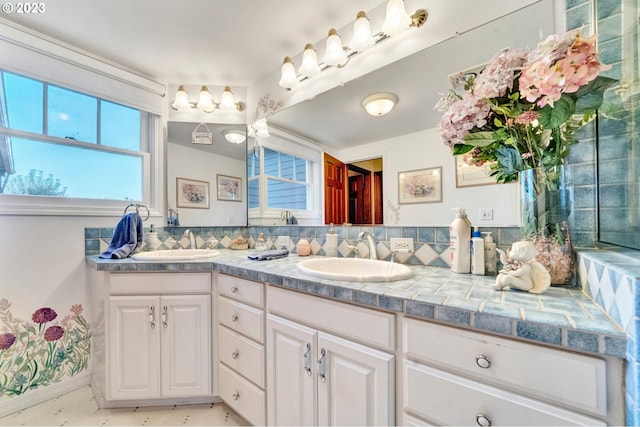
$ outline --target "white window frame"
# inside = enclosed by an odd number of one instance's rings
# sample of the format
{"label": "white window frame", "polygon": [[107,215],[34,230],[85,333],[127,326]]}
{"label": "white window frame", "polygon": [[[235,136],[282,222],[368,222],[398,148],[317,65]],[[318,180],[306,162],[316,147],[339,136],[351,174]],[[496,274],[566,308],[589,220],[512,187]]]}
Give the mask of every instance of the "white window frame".
{"label": "white window frame", "polygon": [[[147,77],[92,54],[11,22],[0,20],[0,69],[9,72],[149,113],[141,116],[141,152],[123,151],[129,154],[140,155],[143,161],[143,202],[149,209],[150,216],[162,218],[164,214],[164,161],[162,115],[166,108],[163,97],[166,93],[166,85],[153,81]],[[129,201],[38,196],[4,195],[0,196],[0,215],[108,216],[121,216]],[[3,128],[7,135],[23,137],[49,142],[73,145],[68,141],[46,135],[34,134]],[[108,149],[101,145],[101,150],[119,152],[117,148]]]}
{"label": "white window frame", "polygon": [[[257,143],[260,149],[259,202],[259,208],[248,208],[249,224],[274,225],[282,224],[282,211],[287,210],[293,214],[300,223],[316,223],[322,218],[320,209],[321,205],[322,183],[320,175],[321,168],[322,150],[320,146],[306,139],[270,125],[269,127],[270,137],[266,138],[260,138]],[[308,178],[309,194],[308,205],[309,209],[305,210],[269,208],[267,204],[267,177],[264,173],[264,163],[263,148],[267,148],[303,159],[308,160]],[[253,151],[254,146],[248,146],[248,151]],[[272,179],[280,179],[276,177],[268,176]],[[256,144],[255,140],[251,142]],[[288,182],[289,180],[281,179]]]}

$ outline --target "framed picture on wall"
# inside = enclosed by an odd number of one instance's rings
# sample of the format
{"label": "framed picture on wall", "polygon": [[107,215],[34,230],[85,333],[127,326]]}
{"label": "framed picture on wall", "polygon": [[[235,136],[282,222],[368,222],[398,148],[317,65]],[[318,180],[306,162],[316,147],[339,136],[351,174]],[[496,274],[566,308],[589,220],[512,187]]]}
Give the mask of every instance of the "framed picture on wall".
{"label": "framed picture on wall", "polygon": [[242,201],[242,179],[238,177],[233,177],[224,175],[216,174],[217,184],[217,199],[224,201],[235,201],[239,202]]}
{"label": "framed picture on wall", "polygon": [[454,157],[456,174],[456,188],[496,184],[496,179],[490,175],[492,162],[487,162],[480,166],[476,166],[465,163],[463,159],[464,155],[459,155]]}
{"label": "framed picture on wall", "polygon": [[207,209],[210,207],[209,186],[209,182],[182,178],[177,177],[176,180],[176,204],[178,208],[192,208]]}
{"label": "framed picture on wall", "polygon": [[425,203],[431,203],[442,202],[442,167],[435,167],[426,169],[398,172],[398,204]]}

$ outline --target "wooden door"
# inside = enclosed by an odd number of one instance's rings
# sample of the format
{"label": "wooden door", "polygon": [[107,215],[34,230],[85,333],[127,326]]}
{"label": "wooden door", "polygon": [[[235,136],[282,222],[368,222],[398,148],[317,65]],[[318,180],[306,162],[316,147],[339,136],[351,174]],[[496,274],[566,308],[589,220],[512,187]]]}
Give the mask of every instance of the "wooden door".
{"label": "wooden door", "polygon": [[342,224],[346,222],[347,174],[345,164],[339,160],[325,153],[324,156],[324,167],[325,215],[325,224]]}
{"label": "wooden door", "polygon": [[348,177],[348,218],[350,223],[355,224],[365,224],[364,219],[365,210],[364,201],[364,184],[365,180],[363,175],[357,175]]}
{"label": "wooden door", "polygon": [[373,190],[374,194],[373,199],[374,224],[383,224],[383,202],[382,171],[378,171],[373,173]]}

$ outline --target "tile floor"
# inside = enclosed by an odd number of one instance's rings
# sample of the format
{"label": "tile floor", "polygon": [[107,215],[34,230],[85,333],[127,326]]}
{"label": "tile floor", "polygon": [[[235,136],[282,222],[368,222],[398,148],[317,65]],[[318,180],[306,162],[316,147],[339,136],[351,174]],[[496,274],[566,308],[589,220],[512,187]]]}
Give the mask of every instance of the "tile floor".
{"label": "tile floor", "polygon": [[113,426],[237,426],[246,425],[246,422],[222,403],[214,404],[178,405],[174,406],[100,409],[89,387],[85,387],[10,415],[0,419],[0,426]]}

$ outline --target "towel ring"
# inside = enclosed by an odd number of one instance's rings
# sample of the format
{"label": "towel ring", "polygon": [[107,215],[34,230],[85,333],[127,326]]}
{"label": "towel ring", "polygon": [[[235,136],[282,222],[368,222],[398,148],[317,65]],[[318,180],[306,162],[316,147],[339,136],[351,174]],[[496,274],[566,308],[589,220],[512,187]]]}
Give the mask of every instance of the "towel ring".
{"label": "towel ring", "polygon": [[136,204],[132,203],[128,205],[127,205],[125,209],[124,210],[124,214],[126,214],[128,209],[131,207],[135,207],[136,214],[140,214],[140,208],[144,208],[147,212],[146,217],[142,218],[143,221],[145,221],[149,218],[150,214],[149,208],[146,205],[142,204]]}

